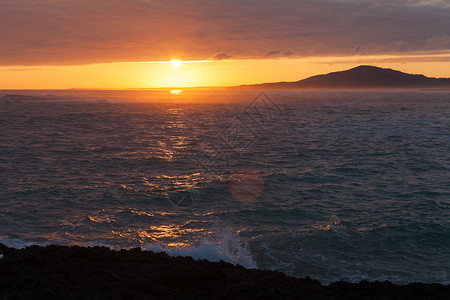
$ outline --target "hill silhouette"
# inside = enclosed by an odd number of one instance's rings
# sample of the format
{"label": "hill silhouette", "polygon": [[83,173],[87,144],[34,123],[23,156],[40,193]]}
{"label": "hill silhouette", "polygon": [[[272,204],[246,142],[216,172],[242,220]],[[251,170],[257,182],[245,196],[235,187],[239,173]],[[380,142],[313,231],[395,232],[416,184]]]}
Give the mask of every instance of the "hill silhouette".
{"label": "hill silhouette", "polygon": [[450,88],[450,78],[432,78],[422,75],[410,74],[390,69],[381,68],[373,66],[362,65],[345,71],[334,72],[327,74],[313,76],[302,80],[291,82],[281,82],[246,85],[237,86],[236,88],[249,89],[366,89],[397,88]]}

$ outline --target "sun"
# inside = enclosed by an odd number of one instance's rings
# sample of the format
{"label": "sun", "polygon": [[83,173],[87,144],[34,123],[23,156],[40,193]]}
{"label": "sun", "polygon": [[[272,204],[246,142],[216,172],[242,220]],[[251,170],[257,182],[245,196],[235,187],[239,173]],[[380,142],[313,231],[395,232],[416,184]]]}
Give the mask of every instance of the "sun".
{"label": "sun", "polygon": [[182,63],[182,61],[178,60],[172,60],[169,62],[173,65],[171,66],[177,67],[181,65]]}

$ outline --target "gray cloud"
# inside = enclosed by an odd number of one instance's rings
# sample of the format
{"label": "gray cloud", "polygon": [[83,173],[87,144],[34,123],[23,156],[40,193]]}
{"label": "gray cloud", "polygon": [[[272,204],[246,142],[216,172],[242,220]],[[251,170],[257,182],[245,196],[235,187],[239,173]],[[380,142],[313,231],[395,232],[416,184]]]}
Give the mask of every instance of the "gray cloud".
{"label": "gray cloud", "polygon": [[426,49],[435,50],[450,49],[450,36],[448,35],[444,35],[440,36],[433,36],[426,39]]}
{"label": "gray cloud", "polygon": [[262,57],[262,58],[266,58],[281,57],[292,56],[294,53],[295,52],[291,50],[283,51],[273,50],[265,53]]}
{"label": "gray cloud", "polygon": [[288,50],[284,52],[285,57],[286,56],[290,56],[294,55],[294,51],[292,50]]}
{"label": "gray cloud", "polygon": [[281,51],[270,51],[266,53],[263,55],[263,58],[266,58],[272,56],[278,55],[280,52]]}
{"label": "gray cloud", "polygon": [[[213,53],[233,53],[234,58],[254,58],[284,56],[310,56],[384,54],[412,52],[422,50],[450,50],[450,45],[447,40],[450,35],[450,2],[446,0],[400,0],[396,1],[374,0],[287,0],[283,1],[267,0],[128,0],[75,0],[16,0],[0,2],[0,26],[1,30],[0,65],[76,64],[121,61],[137,61],[181,59],[201,59]],[[270,54],[274,46],[279,49],[292,49],[288,51]]]}
{"label": "gray cloud", "polygon": [[[450,54],[446,56],[414,56],[400,57],[402,56],[391,58],[369,58],[365,59],[359,57],[357,61],[359,65],[360,64],[381,63],[402,63],[409,62],[407,63],[414,62],[450,62]],[[354,63],[356,59],[348,57],[348,59],[332,60],[317,61],[316,64],[324,64],[328,65],[341,64],[347,64]]]}
{"label": "gray cloud", "polygon": [[223,52],[219,53],[218,52],[215,56],[214,54],[213,60],[223,60],[231,58],[232,56],[229,55]]}

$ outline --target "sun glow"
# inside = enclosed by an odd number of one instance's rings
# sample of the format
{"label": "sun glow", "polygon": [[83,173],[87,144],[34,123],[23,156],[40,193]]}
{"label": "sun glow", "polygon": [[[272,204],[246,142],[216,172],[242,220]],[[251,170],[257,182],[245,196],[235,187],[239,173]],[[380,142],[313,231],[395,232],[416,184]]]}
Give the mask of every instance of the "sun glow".
{"label": "sun glow", "polygon": [[[311,76],[352,68],[362,64],[394,69],[409,73],[418,73],[433,77],[450,77],[450,52],[445,55],[385,56],[314,57],[304,58],[271,59],[225,60],[180,60],[174,63],[170,60],[139,62],[123,62],[66,66],[43,65],[35,66],[0,66],[0,89],[49,89],[94,88],[117,89],[140,88],[167,88],[171,90],[181,90],[188,87],[213,86],[231,86],[243,84],[284,81],[295,81]],[[177,67],[173,66],[182,63]]]}
{"label": "sun glow", "polygon": [[182,61],[178,60],[172,60],[169,62],[173,65],[171,66],[177,67],[181,65],[182,63]]}

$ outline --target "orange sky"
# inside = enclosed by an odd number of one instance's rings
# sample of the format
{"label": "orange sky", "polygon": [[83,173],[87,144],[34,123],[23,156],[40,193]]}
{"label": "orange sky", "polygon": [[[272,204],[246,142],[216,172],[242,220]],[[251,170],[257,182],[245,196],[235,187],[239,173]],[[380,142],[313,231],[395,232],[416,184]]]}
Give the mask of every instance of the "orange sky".
{"label": "orange sky", "polygon": [[[391,68],[410,73],[422,74],[432,77],[450,77],[450,2],[439,0],[400,0],[396,1],[368,0],[277,1],[237,0],[112,0],[80,1],[34,0],[16,0],[0,2],[0,89],[143,88],[207,86],[223,86],[280,81],[295,81],[314,75],[347,69],[363,64]],[[188,62],[176,67],[168,62],[174,58]]]}
{"label": "orange sky", "polygon": [[[296,81],[313,75],[348,69],[361,64],[368,64],[397,69],[408,73],[423,74],[427,76],[444,77],[450,77],[450,61],[439,61],[443,58],[449,59],[450,55],[435,58],[429,57],[414,57],[409,59],[404,57],[345,57],[299,58],[261,59],[210,61],[192,61],[175,66],[168,62],[133,62],[111,63],[68,66],[14,66],[0,67],[0,80],[2,89],[59,89],[82,88],[108,88],[117,89],[140,88],[183,87],[210,86],[228,86],[255,83],[283,81]],[[438,58],[439,62],[431,61]]]}

